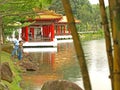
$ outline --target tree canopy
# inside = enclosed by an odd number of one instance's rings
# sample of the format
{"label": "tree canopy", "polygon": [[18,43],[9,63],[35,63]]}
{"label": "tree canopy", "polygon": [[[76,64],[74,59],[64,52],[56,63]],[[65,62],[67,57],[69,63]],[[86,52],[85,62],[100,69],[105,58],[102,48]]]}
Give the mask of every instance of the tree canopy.
{"label": "tree canopy", "polygon": [[[79,29],[80,31],[93,30],[99,30],[101,27],[101,21],[100,12],[99,5],[91,5],[89,1],[90,0],[70,0],[71,5],[73,14],[75,18],[79,19],[81,22]],[[59,0],[52,0],[52,4],[50,5],[49,9],[51,9],[57,12],[57,13],[61,13],[61,14],[65,15],[65,14],[62,3],[61,4],[61,0],[57,1]]]}
{"label": "tree canopy", "polygon": [[50,4],[52,0],[3,0],[5,1],[1,0],[0,1],[0,9],[1,7],[0,12],[0,17],[2,18],[0,18],[2,22],[2,32],[4,29],[4,34],[6,35],[7,33],[7,35],[11,33],[12,29],[13,29],[27,25],[26,24],[26,23],[24,24],[20,22],[23,22],[25,20],[26,16],[31,16],[35,14],[35,11],[34,13],[33,8],[47,9],[47,8]]}

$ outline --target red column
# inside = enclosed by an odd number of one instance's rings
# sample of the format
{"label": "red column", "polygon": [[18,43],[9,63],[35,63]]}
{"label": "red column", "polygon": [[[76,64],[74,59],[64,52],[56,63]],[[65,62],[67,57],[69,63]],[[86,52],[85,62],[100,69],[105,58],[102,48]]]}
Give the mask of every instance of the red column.
{"label": "red column", "polygon": [[52,34],[52,23],[49,27],[49,37],[52,42],[52,36],[51,38]]}
{"label": "red column", "polygon": [[48,26],[46,26],[45,33],[46,38],[47,36]]}
{"label": "red column", "polygon": [[51,24],[51,40],[53,41],[55,35],[54,34],[54,24]]}
{"label": "red column", "polygon": [[44,26],[41,27],[43,27],[42,32],[42,36],[44,36]]}
{"label": "red column", "polygon": [[46,32],[46,36],[49,37],[50,30],[50,26],[48,24]]}
{"label": "red column", "polygon": [[25,41],[28,41],[28,26],[26,26],[25,29]]}
{"label": "red column", "polygon": [[28,25],[26,28],[26,41],[30,40],[29,39],[28,32]]}
{"label": "red column", "polygon": [[48,34],[50,38],[51,30],[51,25],[49,25],[49,27]]}
{"label": "red column", "polygon": [[50,26],[51,25],[47,26],[47,37],[50,38],[49,36],[50,32]]}

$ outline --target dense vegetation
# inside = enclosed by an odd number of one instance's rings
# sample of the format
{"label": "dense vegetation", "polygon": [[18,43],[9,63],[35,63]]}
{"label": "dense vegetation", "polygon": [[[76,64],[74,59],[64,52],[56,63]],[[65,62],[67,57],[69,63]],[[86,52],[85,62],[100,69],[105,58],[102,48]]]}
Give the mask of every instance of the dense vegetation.
{"label": "dense vegetation", "polygon": [[[90,31],[99,30],[101,27],[101,21],[100,12],[99,5],[91,5],[89,1],[87,0],[70,0],[71,5],[73,14],[75,15],[73,16],[81,21],[81,23],[78,29],[80,31],[87,31],[92,30]],[[52,4],[50,5],[49,9],[56,11],[58,13],[65,15],[61,0],[57,1],[59,0],[53,0]]]}

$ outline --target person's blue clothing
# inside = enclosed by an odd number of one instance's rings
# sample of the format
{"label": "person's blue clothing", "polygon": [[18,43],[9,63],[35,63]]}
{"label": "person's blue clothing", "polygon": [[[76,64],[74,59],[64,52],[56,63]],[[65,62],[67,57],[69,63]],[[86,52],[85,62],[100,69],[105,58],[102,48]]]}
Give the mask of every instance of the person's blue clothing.
{"label": "person's blue clothing", "polygon": [[15,46],[18,46],[19,44],[19,40],[16,39],[13,41]]}
{"label": "person's blue clothing", "polygon": [[19,44],[19,40],[16,39],[13,41],[14,45],[12,53],[12,56],[16,55],[17,53],[18,48]]}

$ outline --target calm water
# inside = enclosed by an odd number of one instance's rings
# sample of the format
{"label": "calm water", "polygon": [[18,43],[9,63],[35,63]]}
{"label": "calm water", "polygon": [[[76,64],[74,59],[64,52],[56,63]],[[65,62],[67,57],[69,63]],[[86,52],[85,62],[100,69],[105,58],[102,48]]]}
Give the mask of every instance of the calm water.
{"label": "calm water", "polygon": [[[44,52],[30,53],[31,55],[34,59],[35,63],[37,63],[39,67],[39,69],[38,71],[30,72],[23,74],[23,80],[22,84],[23,90],[40,90],[41,86],[45,81],[59,79],[68,80],[73,82],[77,84],[83,88],[82,80],[81,75],[80,68],[78,64],[78,60],[77,60],[75,52],[73,43],[59,43],[58,46],[57,52]],[[87,63],[88,68],[90,76],[92,88],[92,90],[111,90],[111,88],[110,79],[108,78],[109,74],[108,65],[106,56],[104,40],[91,40],[93,41],[88,41],[83,43],[84,52],[86,57]]]}

